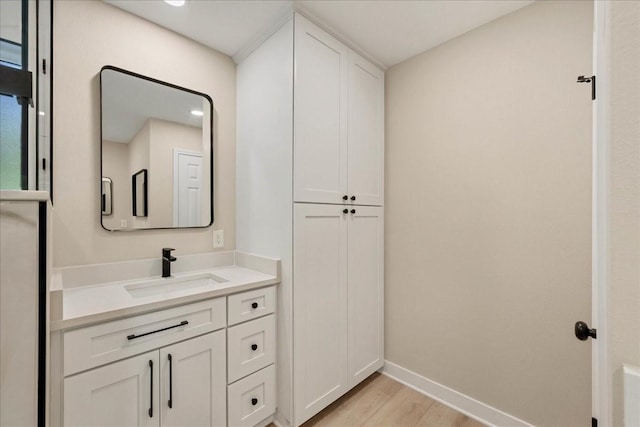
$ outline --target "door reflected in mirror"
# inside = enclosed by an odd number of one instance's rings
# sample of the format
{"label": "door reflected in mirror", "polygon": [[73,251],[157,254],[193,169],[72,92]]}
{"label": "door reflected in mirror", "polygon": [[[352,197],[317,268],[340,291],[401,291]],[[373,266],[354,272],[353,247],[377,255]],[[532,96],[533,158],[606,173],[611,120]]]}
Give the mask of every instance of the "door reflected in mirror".
{"label": "door reflected in mirror", "polygon": [[[213,136],[213,106],[210,96],[111,66],[104,66],[100,73],[101,97],[101,176],[109,178],[108,192],[106,182],[102,181],[101,220],[102,226],[109,231],[118,231],[165,228],[206,227],[213,223]],[[107,197],[109,201],[108,210],[106,205]]]}

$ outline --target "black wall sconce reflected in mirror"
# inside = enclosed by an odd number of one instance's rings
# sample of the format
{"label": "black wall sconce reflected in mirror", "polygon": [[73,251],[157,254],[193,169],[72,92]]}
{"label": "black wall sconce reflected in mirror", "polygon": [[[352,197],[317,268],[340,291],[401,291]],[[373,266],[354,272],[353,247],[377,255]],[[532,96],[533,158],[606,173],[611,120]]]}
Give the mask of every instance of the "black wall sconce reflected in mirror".
{"label": "black wall sconce reflected in mirror", "polygon": [[147,195],[148,179],[147,169],[143,169],[132,176],[132,197],[133,217],[148,217],[148,199]]}
{"label": "black wall sconce reflected in mirror", "polygon": [[104,216],[112,215],[112,182],[111,178],[107,177],[102,177],[101,194],[101,211]]}

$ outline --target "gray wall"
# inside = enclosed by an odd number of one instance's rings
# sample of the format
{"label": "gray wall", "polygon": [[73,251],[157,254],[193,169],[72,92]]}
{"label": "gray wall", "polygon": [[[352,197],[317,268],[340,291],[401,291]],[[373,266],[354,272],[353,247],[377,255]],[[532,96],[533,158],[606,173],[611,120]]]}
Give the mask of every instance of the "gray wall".
{"label": "gray wall", "polygon": [[535,425],[587,426],[591,416],[590,345],[577,341],[573,335],[573,322],[591,317],[591,103],[589,86],[575,84],[576,75],[588,73],[592,66],[593,4],[589,1],[536,2],[391,68],[386,73],[386,261],[385,259],[387,360]]}
{"label": "gray wall", "polygon": [[[607,2],[607,31],[611,38],[611,82],[609,152],[610,156],[609,165],[610,253],[609,313],[611,337],[610,369],[613,376],[613,410],[615,426],[622,426],[623,405],[622,364],[640,365],[640,74],[640,2],[634,1]],[[640,411],[640,402],[636,402],[636,411]]]}

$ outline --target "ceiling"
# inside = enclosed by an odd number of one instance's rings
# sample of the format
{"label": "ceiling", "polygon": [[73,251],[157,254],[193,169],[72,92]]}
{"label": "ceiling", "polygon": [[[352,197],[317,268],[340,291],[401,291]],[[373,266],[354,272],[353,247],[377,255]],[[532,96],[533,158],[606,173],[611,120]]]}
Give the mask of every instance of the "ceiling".
{"label": "ceiling", "polygon": [[530,4],[533,0],[299,0],[290,1],[278,0],[248,1],[244,0],[222,1],[187,0],[186,6],[176,7],[169,5],[162,0],[103,0],[113,5],[184,35],[239,60],[250,46],[255,43],[295,8],[383,67],[394,65],[468,31]]}
{"label": "ceiling", "polygon": [[129,143],[138,132],[150,118],[168,121],[194,127],[202,128],[202,117],[192,115],[191,110],[198,110],[206,113],[205,117],[209,117],[211,107],[208,100],[198,95],[109,69],[101,71],[102,101],[102,136],[104,140],[121,143]]}

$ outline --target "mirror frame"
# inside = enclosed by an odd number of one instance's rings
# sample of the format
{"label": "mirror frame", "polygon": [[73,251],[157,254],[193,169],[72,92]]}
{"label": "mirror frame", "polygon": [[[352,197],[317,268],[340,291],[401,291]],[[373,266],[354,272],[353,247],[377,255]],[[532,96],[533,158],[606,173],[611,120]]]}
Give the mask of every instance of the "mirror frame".
{"label": "mirror frame", "polygon": [[201,229],[211,227],[214,222],[214,136],[214,105],[211,97],[207,94],[140,74],[111,65],[104,65],[98,74],[99,80],[100,101],[99,108],[100,130],[100,168],[99,173],[101,178],[103,175],[103,115],[104,110],[102,92],[103,83],[102,80],[102,72],[106,70],[110,70],[126,74],[133,77],[138,78],[203,97],[209,102],[210,110],[209,130],[210,154],[209,158],[210,162],[210,221],[207,225],[183,227],[161,227],[130,229],[109,229],[105,227],[102,221],[103,216],[102,211],[102,179],[100,180],[99,203],[100,209],[98,209],[100,225],[105,230],[111,232],[132,232],[152,230],[172,230],[195,229]]}

